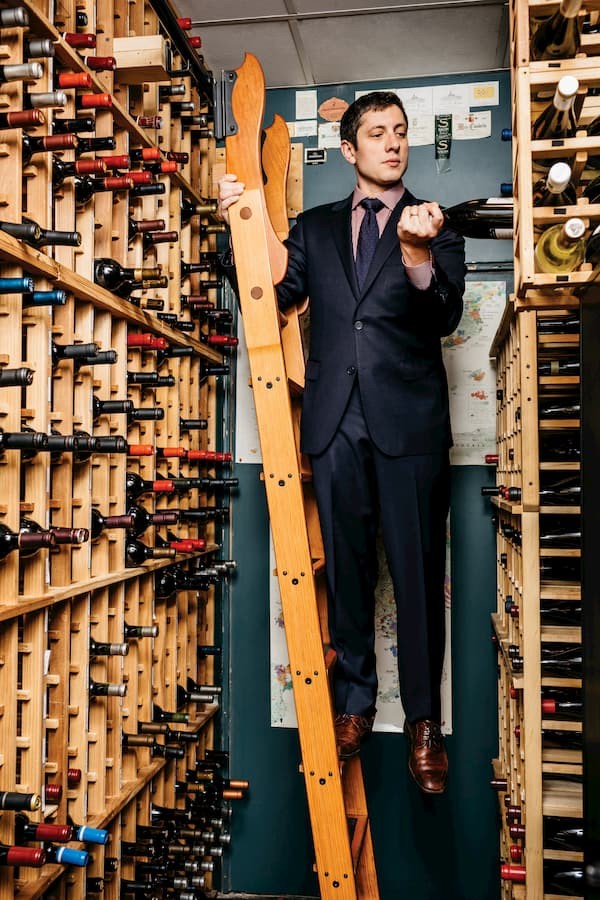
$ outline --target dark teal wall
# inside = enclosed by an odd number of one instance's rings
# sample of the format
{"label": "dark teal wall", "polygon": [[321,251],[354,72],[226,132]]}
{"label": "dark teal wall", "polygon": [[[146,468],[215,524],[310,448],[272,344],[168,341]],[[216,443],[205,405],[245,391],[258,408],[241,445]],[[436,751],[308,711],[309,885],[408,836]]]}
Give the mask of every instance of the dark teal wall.
{"label": "dark teal wall", "polygon": [[[375,734],[362,751],[382,900],[496,900],[499,896],[497,799],[489,787],[490,761],[497,753],[496,659],[490,638],[490,614],[495,608],[495,538],[488,504],[480,497],[480,485],[494,482],[494,473],[488,467],[453,467],[452,546],[452,647],[453,733],[447,741],[451,772],[447,793],[441,798],[424,798],[409,778],[406,766],[406,743],[402,735]],[[233,550],[240,567],[232,586],[229,613],[230,662],[229,673],[231,775],[251,779],[249,799],[236,804],[232,823],[233,843],[222,874],[222,890],[253,893],[319,895],[312,868],[313,856],[296,731],[270,727],[269,610],[268,522],[260,465],[238,464],[235,472],[241,481],[233,512]],[[499,182],[511,180],[510,145],[499,142],[500,129],[510,124],[508,73],[487,73],[480,79],[501,81],[501,105],[493,111],[493,136],[488,140],[454,143],[451,174],[436,176],[432,147],[413,149],[406,182],[417,195],[449,205],[470,198],[497,195]],[[331,150],[326,166],[304,168],[306,207],[348,194],[353,186],[352,169]],[[468,242],[467,259],[491,261],[509,259],[510,247],[500,242]],[[269,91],[266,123],[276,111],[293,121],[295,91]],[[352,101],[354,88],[399,86],[395,84],[320,87],[319,102],[333,95]],[[477,75],[447,81],[477,81]]]}

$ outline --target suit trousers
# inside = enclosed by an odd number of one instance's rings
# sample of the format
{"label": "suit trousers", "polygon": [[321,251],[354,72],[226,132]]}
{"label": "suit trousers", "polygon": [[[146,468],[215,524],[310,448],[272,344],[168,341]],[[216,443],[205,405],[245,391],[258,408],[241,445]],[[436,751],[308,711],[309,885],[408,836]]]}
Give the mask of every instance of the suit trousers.
{"label": "suit trousers", "polygon": [[448,450],[422,455],[396,457],[383,454],[371,440],[363,411],[359,387],[355,382],[345,413],[332,441],[323,453],[312,457],[313,480],[326,556],[330,638],[337,655],[333,687],[336,712],[367,715],[375,711],[377,691],[375,651],[374,596],[378,577],[377,538],[380,520],[388,567],[392,578],[397,614],[397,654],[401,699],[407,719],[412,722],[425,717],[440,722],[440,687],[445,645],[445,603],[444,588],[447,520],[450,490],[450,472]]}

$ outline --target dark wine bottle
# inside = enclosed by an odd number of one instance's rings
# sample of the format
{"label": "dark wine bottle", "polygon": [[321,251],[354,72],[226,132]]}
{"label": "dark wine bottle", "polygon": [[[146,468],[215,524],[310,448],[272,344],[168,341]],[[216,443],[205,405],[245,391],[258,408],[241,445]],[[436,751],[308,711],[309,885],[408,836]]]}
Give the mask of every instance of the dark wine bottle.
{"label": "dark wine bottle", "polygon": [[569,476],[540,487],[539,495],[540,497],[540,504],[545,506],[552,505],[579,505],[581,500],[581,486],[579,474]]}
{"label": "dark wine bottle", "polygon": [[159,219],[151,220],[147,219],[139,220],[128,219],[128,234],[130,242],[136,235],[148,232],[161,232],[165,230],[166,224],[164,219]]}
{"label": "dark wine bottle", "polygon": [[78,140],[74,134],[59,134],[34,137],[26,133],[22,134],[22,163],[24,167],[28,165],[35,154],[60,150],[76,149]]}
{"label": "dark wine bottle", "polygon": [[582,608],[581,603],[575,603],[568,601],[545,600],[541,602],[540,613],[540,623],[543,625],[566,625],[581,626],[582,614]]}
{"label": "dark wine bottle", "polygon": [[9,553],[15,550],[19,550],[22,557],[27,558],[32,556],[41,549],[50,547],[55,545],[56,541],[53,532],[45,530],[33,531],[29,528],[21,529],[17,532],[13,532],[5,525],[0,522],[0,559],[4,559]]}
{"label": "dark wine bottle", "polygon": [[65,162],[57,156],[53,157],[52,173],[53,185],[55,189],[59,188],[68,177],[72,177],[76,175],[99,175],[104,174],[107,170],[106,164],[101,159],[93,159],[77,160],[73,162]]}
{"label": "dark wine bottle", "polygon": [[86,204],[99,192],[123,191],[128,190],[133,187],[133,183],[130,177],[126,176],[108,176],[101,178],[94,178],[90,176],[81,176],[77,175],[74,177],[75,191],[75,201],[77,206],[82,206]]}
{"label": "dark wine bottle", "polygon": [[90,697],[124,697],[127,692],[127,684],[116,684],[97,682],[91,679],[90,678],[89,689]]}
{"label": "dark wine bottle", "polygon": [[[558,83],[552,102],[548,104],[532,125],[532,140],[558,140],[567,139],[575,136],[577,126],[574,113],[574,102],[579,86],[579,81],[573,76],[567,75],[562,77]],[[535,156],[533,162],[534,170],[547,171],[557,162],[562,162],[560,158],[551,158]]]}
{"label": "dark wine bottle", "polygon": [[95,343],[88,343],[60,345],[52,340],[50,348],[51,352],[52,367],[55,368],[62,360],[77,359],[87,359],[96,356],[99,352],[99,346]]}
{"label": "dark wine bottle", "polygon": [[116,260],[108,258],[96,258],[94,261],[94,281],[105,289],[113,292],[126,282],[130,280],[138,281],[144,279],[156,277],[160,275],[160,269],[156,268],[130,268],[121,266]]}
{"label": "dark wine bottle", "polygon": [[109,832],[104,829],[96,828],[86,825],[79,825],[75,824],[69,815],[67,819],[68,823],[73,829],[73,839],[76,841],[101,845],[107,845],[109,838]]}
{"label": "dark wine bottle", "polygon": [[124,636],[125,640],[131,640],[145,638],[154,638],[158,636],[159,632],[159,626],[155,624],[151,625],[130,625],[124,622]]}
{"label": "dark wine bottle", "polygon": [[[116,140],[112,137],[96,137],[92,138],[78,138],[77,155],[93,152],[114,150],[116,147]],[[101,162],[108,168],[110,168],[105,158],[99,156],[97,159]]]}
{"label": "dark wine bottle", "polygon": [[132,523],[129,529],[130,533],[136,537],[142,535],[150,526],[158,526],[168,524],[176,524],[179,518],[176,512],[168,510],[150,513],[142,506],[133,504],[128,509],[128,518],[130,518]]}
{"label": "dark wine bottle", "polygon": [[23,793],[11,791],[0,791],[0,810],[23,811],[35,811],[40,809],[42,804],[40,795],[36,793]]}
{"label": "dark wine bottle", "polygon": [[118,528],[129,529],[133,523],[133,517],[128,515],[106,516],[102,516],[96,508],[92,506],[91,515],[91,534],[92,540],[96,540],[102,533],[105,529]]}
{"label": "dark wine bottle", "polygon": [[8,112],[0,113],[0,130],[8,130],[14,128],[20,128],[25,130],[29,128],[35,128],[46,123],[45,115],[39,109],[26,109],[24,110],[15,110]]}
{"label": "dark wine bottle", "polygon": [[23,309],[32,308],[65,306],[67,298],[66,292],[62,290],[53,290],[51,291],[34,291],[30,293],[23,294],[22,305]]}
{"label": "dark wine bottle", "polygon": [[202,216],[216,213],[218,204],[216,200],[205,199],[199,203],[195,202],[182,193],[180,206],[181,220],[181,225],[184,226],[188,224],[193,216],[199,215]]}
{"label": "dark wine bottle", "polygon": [[160,559],[175,558],[177,551],[169,547],[150,547],[137,540],[127,540],[125,549],[127,565],[139,566],[149,559]]}
{"label": "dark wine bottle", "polygon": [[68,825],[60,825],[42,822],[31,822],[24,813],[18,813],[15,817],[15,840],[17,844],[21,844],[31,841],[51,841],[63,843],[67,843],[73,839],[73,829]]}
{"label": "dark wine bottle", "polygon": [[145,493],[172,493],[175,488],[171,479],[146,480],[142,479],[137,473],[127,473],[126,478],[126,491],[129,504]]}
{"label": "dark wine bottle", "polygon": [[555,359],[542,359],[538,361],[538,375],[555,376],[566,375],[579,376],[580,372],[580,363],[579,359],[565,358],[559,358]]}
{"label": "dark wine bottle", "polygon": [[130,372],[127,373],[127,380],[129,385],[143,385],[155,387],[173,387],[175,383],[174,376],[161,376],[156,372]]}
{"label": "dark wine bottle", "polygon": [[[7,387],[18,386],[22,387],[31,385],[33,383],[34,371],[26,367],[12,368],[4,368],[0,367],[0,387]],[[1,431],[0,433],[0,441],[1,439]]]}
{"label": "dark wine bottle", "polygon": [[105,656],[126,656],[129,652],[129,645],[125,642],[121,643],[99,642],[96,641],[90,637],[89,650],[90,657]]}
{"label": "dark wine bottle", "polygon": [[[62,119],[54,117],[52,125],[54,134],[58,135],[63,134],[73,134],[86,133],[95,131],[95,122],[94,117],[82,117]],[[75,149],[79,151],[79,140],[77,140]]]}
{"label": "dark wine bottle", "polygon": [[188,713],[176,711],[166,711],[155,703],[153,705],[153,721],[161,723],[173,723],[188,724],[190,717]]}
{"label": "dark wine bottle", "polygon": [[551,16],[540,23],[533,33],[530,44],[531,60],[551,60],[564,59],[576,56],[579,51],[580,43],[580,28],[578,15],[582,5],[582,0],[561,0],[560,7]]}
{"label": "dark wine bottle", "polygon": [[545,419],[578,419],[580,416],[581,407],[578,399],[570,400],[568,397],[563,400],[557,399],[540,401],[538,405],[538,414],[540,418]]}
{"label": "dark wine bottle", "polygon": [[472,200],[464,202],[443,210],[444,218],[448,227],[465,237],[479,239],[512,239],[513,219],[513,203],[511,198],[490,198]]}

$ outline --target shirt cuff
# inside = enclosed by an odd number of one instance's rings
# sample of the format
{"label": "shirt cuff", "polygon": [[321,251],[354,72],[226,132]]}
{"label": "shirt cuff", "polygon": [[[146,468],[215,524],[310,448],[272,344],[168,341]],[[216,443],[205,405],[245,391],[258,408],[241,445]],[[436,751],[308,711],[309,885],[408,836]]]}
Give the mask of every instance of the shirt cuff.
{"label": "shirt cuff", "polygon": [[405,270],[409,279],[413,286],[419,290],[426,290],[430,287],[434,274],[434,270],[432,260],[430,255],[430,259],[416,266],[410,266],[404,263]]}

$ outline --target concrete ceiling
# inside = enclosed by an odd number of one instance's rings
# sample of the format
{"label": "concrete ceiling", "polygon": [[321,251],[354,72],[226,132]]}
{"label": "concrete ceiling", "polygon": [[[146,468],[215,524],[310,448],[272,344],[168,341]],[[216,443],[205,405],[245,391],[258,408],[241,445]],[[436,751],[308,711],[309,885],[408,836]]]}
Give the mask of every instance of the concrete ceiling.
{"label": "concrete ceiling", "polygon": [[508,12],[505,0],[424,0],[399,2],[364,0],[178,0],[177,8],[181,16],[190,16],[195,24],[190,34],[201,35],[206,65],[217,75],[221,69],[236,69],[242,62],[244,51],[252,51],[264,67],[267,87],[301,86],[449,74],[505,68],[508,64]]}

